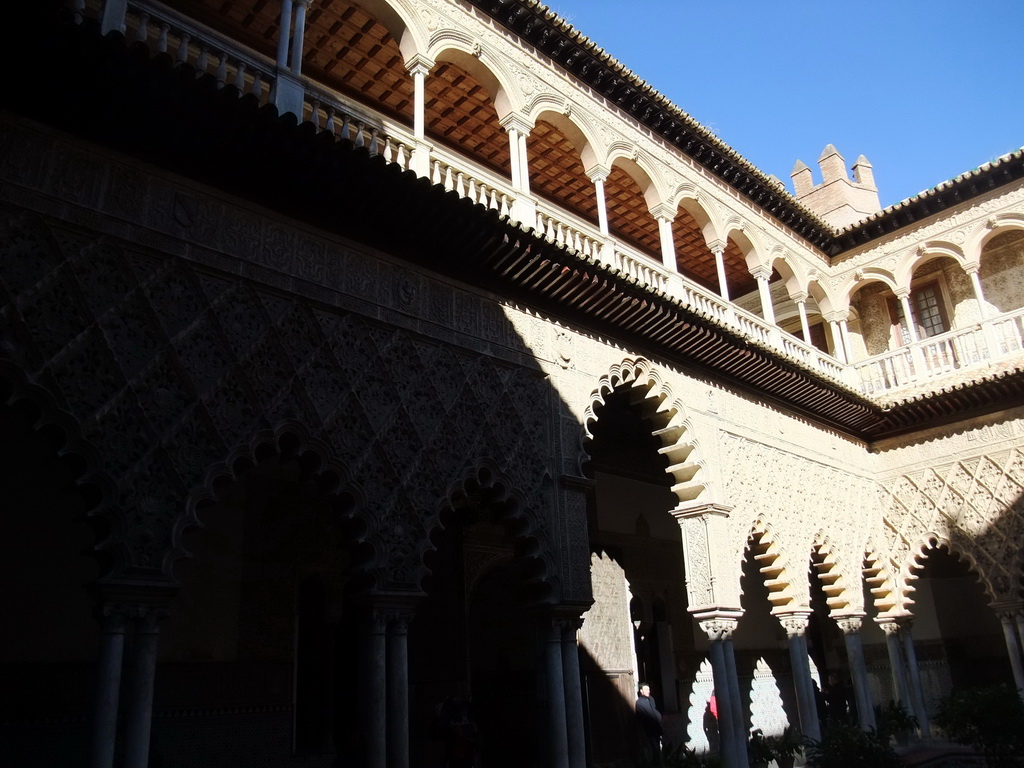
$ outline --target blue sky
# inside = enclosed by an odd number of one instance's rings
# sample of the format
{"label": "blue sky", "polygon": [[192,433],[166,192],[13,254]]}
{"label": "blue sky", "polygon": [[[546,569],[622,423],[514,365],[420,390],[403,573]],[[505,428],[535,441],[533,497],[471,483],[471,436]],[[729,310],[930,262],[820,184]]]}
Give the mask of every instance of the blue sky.
{"label": "blue sky", "polygon": [[672,0],[546,0],[548,6],[766,173],[778,175],[792,192],[790,174],[797,158],[811,167],[818,182],[817,160],[826,143],[834,144],[849,166],[863,153],[872,164],[883,208],[1024,146],[1024,0]]}

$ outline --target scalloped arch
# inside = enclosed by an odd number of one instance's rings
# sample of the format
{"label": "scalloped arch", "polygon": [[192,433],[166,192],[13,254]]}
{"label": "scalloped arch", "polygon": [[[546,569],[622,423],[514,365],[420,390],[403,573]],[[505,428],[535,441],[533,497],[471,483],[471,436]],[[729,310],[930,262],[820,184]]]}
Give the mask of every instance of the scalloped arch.
{"label": "scalloped arch", "polygon": [[[847,577],[849,567],[831,538],[823,530],[819,530],[814,539],[812,550],[811,563],[822,586],[830,615],[834,617],[840,614],[848,613],[852,610],[858,611],[863,609],[863,592],[859,589],[854,589]],[[861,586],[858,578],[856,585]]]}
{"label": "scalloped arch", "polygon": [[163,572],[169,578],[173,578],[174,563],[192,556],[182,542],[187,530],[204,526],[199,510],[203,505],[217,500],[217,488],[223,484],[235,482],[261,462],[273,457],[294,457],[303,462],[307,471],[321,480],[321,491],[340,500],[343,495],[353,500],[345,516],[358,518],[369,528],[365,515],[366,503],[361,489],[351,481],[348,471],[335,455],[328,443],[311,436],[301,424],[291,422],[283,424],[276,429],[260,431],[247,442],[236,446],[223,461],[214,464],[208,469],[203,484],[195,488],[189,493],[184,507],[174,523],[171,549],[164,555]]}
{"label": "scalloped arch", "polygon": [[556,554],[552,550],[552,544],[536,528],[535,516],[529,508],[525,495],[515,488],[513,481],[492,461],[484,461],[466,470],[460,478],[449,486],[443,503],[432,517],[424,522],[425,534],[419,550],[419,559],[421,564],[420,585],[430,569],[425,564],[427,553],[437,550],[433,540],[435,534],[446,529],[445,517],[454,517],[457,509],[468,503],[485,503],[499,509],[501,522],[516,551],[516,556],[537,564],[531,571],[530,584],[545,598],[550,599],[558,594],[559,584]]}
{"label": "scalloped arch", "polygon": [[990,581],[986,576],[972,553],[955,547],[948,539],[933,532],[929,532],[920,537],[916,543],[910,547],[910,552],[905,562],[901,565],[897,579],[897,595],[899,602],[898,608],[905,613],[912,613],[911,607],[914,603],[913,593],[916,589],[913,583],[920,577],[917,572],[924,569],[929,550],[944,549],[952,556],[965,562],[969,570],[981,584],[984,592],[992,602],[996,600],[996,594]]}
{"label": "scalloped arch", "polygon": [[863,571],[865,580],[874,606],[879,617],[895,617],[901,605],[897,592],[896,581],[893,574],[891,562],[881,554],[881,550],[870,540],[865,548]]}
{"label": "scalloped arch", "polygon": [[644,357],[626,360],[613,366],[609,373],[600,379],[598,386],[592,393],[584,414],[584,446],[580,456],[580,468],[590,459],[586,448],[593,439],[592,425],[598,421],[597,409],[605,403],[604,397],[619,387],[627,386],[633,389],[636,404],[644,404],[646,410],[659,425],[652,433],[663,442],[659,452],[668,457],[669,465],[666,471],[675,478],[671,489],[681,503],[691,502],[710,495],[710,484],[699,443],[695,438],[683,404],[675,398],[658,369]]}
{"label": "scalloped arch", "polygon": [[794,575],[797,571],[784,551],[779,537],[772,524],[762,515],[757,516],[748,530],[743,551],[745,558],[751,556],[763,578],[773,616],[782,613],[796,606],[804,606],[809,604],[805,578],[801,582],[797,582]]}

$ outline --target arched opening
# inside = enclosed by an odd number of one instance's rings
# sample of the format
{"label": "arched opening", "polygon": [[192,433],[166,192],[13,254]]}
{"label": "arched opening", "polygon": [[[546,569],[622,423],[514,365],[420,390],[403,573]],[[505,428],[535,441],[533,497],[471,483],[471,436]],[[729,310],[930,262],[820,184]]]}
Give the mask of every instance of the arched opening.
{"label": "arched opening", "polygon": [[691,207],[707,218],[694,201],[688,201],[692,204],[686,207],[680,206],[672,224],[677,270],[686,277],[714,293],[719,293],[720,288],[716,260],[707,246],[702,227],[692,212],[686,208]]}
{"label": "arched opening", "polygon": [[583,163],[578,149],[562,130],[550,121],[539,119],[528,137],[530,181],[531,189],[535,194],[567,209],[595,227],[598,223],[597,198],[594,183],[586,176]]}
{"label": "arched opening", "polygon": [[211,762],[254,763],[270,756],[336,756],[340,760],[357,759],[361,749],[357,675],[352,666],[363,616],[358,596],[366,586],[354,564],[352,498],[336,489],[338,479],[332,472],[321,472],[319,456],[289,450],[287,438],[281,444],[261,446],[259,462],[237,461],[232,477],[222,476],[214,487],[214,496],[200,503],[196,514],[202,526],[184,532],[184,546],[194,556],[175,565],[182,586],[161,629],[155,709],[168,712],[219,711],[219,718],[160,717],[153,724],[153,751],[171,764],[198,750]]}
{"label": "arched opening", "polygon": [[477,753],[482,764],[507,767],[536,763],[543,748],[544,679],[538,658],[541,651],[537,610],[549,597],[540,560],[534,557],[532,540],[515,536],[517,504],[500,483],[492,483],[488,472],[484,471],[453,498],[451,506],[440,514],[443,527],[432,534],[433,549],[425,557],[430,572],[423,584],[428,599],[419,606],[409,631],[412,754],[423,755],[422,765],[445,765],[467,749]]}
{"label": "arched opening", "polygon": [[667,468],[668,461],[657,433],[669,415],[657,412],[658,399],[638,382],[622,385],[604,394],[603,403],[595,408],[591,434],[589,470],[595,482],[590,518],[591,572],[597,604],[587,613],[581,634],[582,664],[590,730],[591,760],[603,763],[638,754],[633,709],[638,683],[647,682],[664,719],[666,744],[686,742],[689,694],[708,645],[688,611],[680,528],[669,512],[678,503]]}
{"label": "arched opening", "polygon": [[929,712],[941,697],[952,690],[987,686],[1013,679],[1000,623],[989,604],[989,599],[977,575],[965,560],[941,545],[926,549],[913,585],[913,635],[915,649]]}
{"label": "arched opening", "polygon": [[1024,294],[1018,289],[1024,279],[1024,230],[1012,229],[995,235],[985,243],[980,259],[979,278],[982,288],[982,292],[990,314],[1010,312],[1021,308],[1024,304]]}
{"label": "arched opening", "polygon": [[[656,221],[650,212],[641,185],[622,165],[627,162],[636,167],[631,161],[620,159],[613,166],[605,184],[605,197],[609,228],[611,234],[661,263],[661,249],[659,233]],[[644,173],[637,168],[636,174]]]}

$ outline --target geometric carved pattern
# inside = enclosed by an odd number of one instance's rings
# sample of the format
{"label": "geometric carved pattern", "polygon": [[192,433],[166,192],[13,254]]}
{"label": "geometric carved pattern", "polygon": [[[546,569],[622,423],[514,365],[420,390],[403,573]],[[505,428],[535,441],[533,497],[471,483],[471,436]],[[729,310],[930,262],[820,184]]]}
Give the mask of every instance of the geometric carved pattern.
{"label": "geometric carved pattern", "polygon": [[249,282],[207,274],[182,260],[125,253],[108,239],[84,243],[65,236],[60,245],[36,217],[0,218],[0,309],[5,319],[3,356],[19,358],[30,379],[50,386],[103,458],[105,471],[117,485],[120,523],[102,547],[112,554],[120,570],[169,578],[175,527],[190,516],[186,500],[193,490],[204,486],[213,467],[262,432],[290,422],[328,446],[365,502],[366,537],[377,556],[372,565],[379,586],[417,587],[423,574],[422,555],[441,505],[467,471],[486,462],[503,470],[503,479],[524,502],[529,532],[549,557],[552,545],[551,446],[544,419],[549,389],[537,373],[347,313],[313,306],[298,298],[261,290]]}
{"label": "geometric carved pattern", "polygon": [[941,542],[976,565],[988,591],[997,599],[1011,599],[1015,596],[1022,565],[1020,551],[1024,538],[1024,455],[1016,448],[1006,452],[959,461],[946,467],[931,468],[896,478],[883,486],[883,513],[888,540],[889,558],[894,571],[904,575],[901,587],[907,591],[914,559],[929,542]]}

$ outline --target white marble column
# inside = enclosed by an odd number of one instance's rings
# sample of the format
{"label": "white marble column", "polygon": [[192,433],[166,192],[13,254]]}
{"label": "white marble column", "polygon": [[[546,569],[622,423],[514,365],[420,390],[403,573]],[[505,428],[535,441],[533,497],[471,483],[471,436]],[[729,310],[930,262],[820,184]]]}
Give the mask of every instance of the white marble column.
{"label": "white marble column", "polygon": [[510,154],[511,182],[515,195],[510,213],[512,218],[531,227],[537,227],[537,210],[536,203],[531,194],[527,140],[532,126],[525,120],[512,113],[502,120],[501,124],[508,134]]}
{"label": "white marble column", "polygon": [[125,33],[125,21],[128,3],[127,0],[104,0],[100,21],[102,36],[111,32]]}
{"label": "white marble column", "polygon": [[919,339],[910,301],[910,289],[906,288],[896,289],[895,294],[901,305],[908,334],[911,342],[917,342]]}
{"label": "white marble column", "polygon": [[386,663],[387,695],[387,768],[408,768],[410,763],[409,722],[408,624],[411,618],[411,611],[396,610],[390,613],[387,618]]}
{"label": "white marble column", "polygon": [[1003,630],[1007,652],[1015,682],[1015,686],[1019,695],[1024,696],[1024,666],[1021,655],[1021,645],[1017,633],[1015,619],[1019,612],[1011,610],[999,612],[999,617]]}
{"label": "white marble column", "polygon": [[913,699],[915,712],[919,722],[919,728],[922,739],[930,739],[930,728],[918,663],[912,635],[912,622],[908,619],[900,622],[900,633],[903,643],[903,647],[910,679],[910,693]]}
{"label": "white marble column", "polygon": [[677,257],[675,249],[672,225],[675,215],[675,211],[665,204],[660,204],[653,207],[650,212],[657,221],[663,266],[671,272],[677,272]]}
{"label": "white marble column", "polygon": [[899,625],[893,620],[878,622],[886,637],[886,642],[896,700],[906,709],[909,714],[915,714],[915,706],[910,695],[899,635]]}
{"label": "white marble column", "polygon": [[586,744],[583,711],[582,691],[577,634],[584,620],[577,618],[570,618],[563,621],[562,632],[561,655],[565,701],[569,768],[586,768]]}
{"label": "white marble column", "polygon": [[162,617],[157,610],[147,607],[139,607],[137,616],[133,618],[135,629],[131,654],[131,667],[128,692],[129,708],[126,714],[124,767],[129,768],[146,768],[148,764],[152,720],[153,698],[155,687],[158,635],[158,623]]}
{"label": "white marble column", "polygon": [[588,171],[588,176],[594,184],[597,206],[599,229],[602,235],[606,237],[609,235],[609,227],[606,203],[604,183],[611,171],[602,167],[595,167]]}
{"label": "white marble column", "polygon": [[800,731],[806,736],[819,741],[821,737],[820,724],[818,720],[817,705],[814,694],[805,635],[810,615],[809,611],[784,614],[779,616],[780,621],[787,634],[797,702]]}
{"label": "white marble column", "polygon": [[770,268],[763,267],[759,267],[751,271],[757,282],[763,319],[768,323],[772,325],[776,323],[774,308],[771,296],[770,287],[770,280],[771,272]]}
{"label": "white marble column", "polygon": [[291,59],[290,68],[295,75],[301,75],[302,58],[304,47],[304,34],[306,13],[311,0],[294,0],[295,6],[295,16],[292,37]]}
{"label": "white marble column", "polygon": [[96,683],[91,768],[112,768],[114,763],[121,681],[127,620],[122,607],[107,604],[101,607],[99,612],[100,634],[100,652]]}
{"label": "white marble column", "polygon": [[362,726],[366,751],[364,760],[367,768],[387,768],[387,690],[386,653],[387,613],[372,608],[365,622],[359,661],[362,672],[360,697],[362,704]]}
{"label": "white marble column", "polygon": [[413,82],[414,93],[413,116],[413,132],[414,146],[412,147],[409,167],[419,176],[429,178],[430,166],[430,147],[425,138],[425,80],[433,66],[434,62],[417,54],[411,61],[407,62],[407,70]]}
{"label": "white marble column", "polygon": [[[709,654],[714,680],[714,690],[717,704],[721,757],[725,768],[746,768],[748,764],[746,749],[746,738],[741,724],[736,717],[737,708],[732,700],[738,690],[738,682],[734,684],[729,672],[730,664],[726,657],[726,639],[731,637],[736,625],[736,619],[715,617],[700,620],[700,626],[708,637],[711,645]],[[731,667],[735,670],[734,659]]]}
{"label": "white marble column", "polygon": [[812,344],[811,339],[806,306],[806,302],[809,297],[808,292],[797,292],[791,297],[797,306],[801,325],[802,336],[805,343]]}
{"label": "white marble column", "polygon": [[859,723],[862,729],[867,730],[876,728],[873,704],[861,639],[862,617],[856,616],[838,618],[837,622],[844,634],[844,639],[858,713]]}
{"label": "white marble column", "polygon": [[749,761],[746,747],[748,739],[748,732],[744,715],[744,701],[740,691],[738,673],[735,658],[735,652],[731,631],[723,639],[723,649],[730,688],[730,704],[734,726],[737,754],[738,758],[737,764],[747,768]]}
{"label": "white marble column", "polygon": [[281,9],[277,50],[276,62],[278,69],[283,69],[287,67],[288,63],[288,54],[291,37],[292,9],[292,0],[281,0]]}
{"label": "white marble column", "polygon": [[724,260],[724,252],[727,244],[717,241],[709,245],[715,259],[717,276],[719,285],[719,292],[721,297],[727,301],[730,300],[727,277]]}
{"label": "white marble column", "polygon": [[965,265],[965,270],[970,280],[974,297],[978,305],[980,319],[985,320],[990,314],[980,281],[979,272],[980,265],[975,264]]}
{"label": "white marble column", "polygon": [[562,664],[562,626],[560,621],[549,618],[541,621],[541,630],[543,637],[545,673],[545,688],[547,696],[547,722],[548,744],[547,765],[551,768],[569,768],[569,751],[567,729],[567,715]]}

